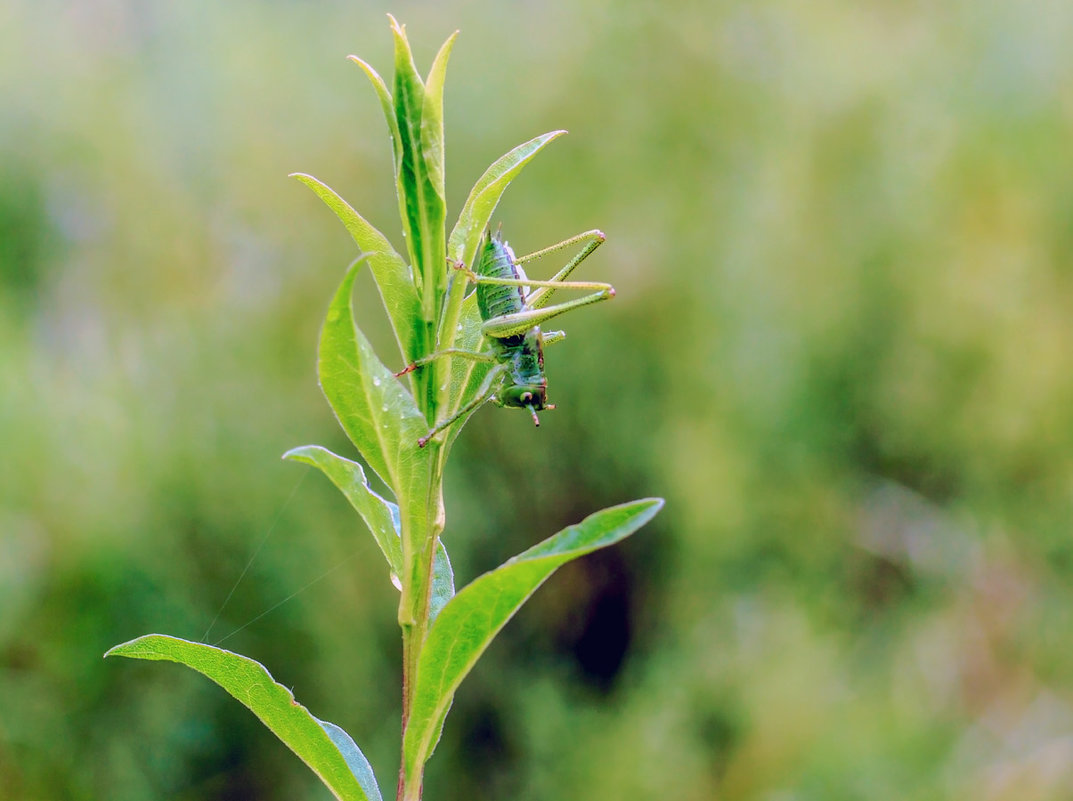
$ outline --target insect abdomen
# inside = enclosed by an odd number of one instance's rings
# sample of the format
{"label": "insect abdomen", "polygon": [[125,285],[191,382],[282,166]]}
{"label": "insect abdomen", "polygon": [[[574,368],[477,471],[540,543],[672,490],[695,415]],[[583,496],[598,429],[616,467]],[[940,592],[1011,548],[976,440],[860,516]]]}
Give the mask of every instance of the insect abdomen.
{"label": "insect abdomen", "polygon": [[[498,317],[523,311],[524,306],[524,296],[522,287],[488,284],[478,284],[476,291],[481,318],[486,321]],[[503,279],[516,279],[520,277],[510,248],[499,239],[488,236],[482,249],[480,261],[476,272],[482,276]]]}

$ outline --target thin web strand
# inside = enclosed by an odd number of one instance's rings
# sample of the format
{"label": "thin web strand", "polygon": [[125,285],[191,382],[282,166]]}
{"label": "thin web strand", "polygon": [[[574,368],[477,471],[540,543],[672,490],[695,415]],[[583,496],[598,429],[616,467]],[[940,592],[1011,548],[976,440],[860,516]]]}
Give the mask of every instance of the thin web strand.
{"label": "thin web strand", "polygon": [[358,549],[329,569],[277,603],[220,639],[211,644],[216,647],[293,599],[330,575],[346,564],[350,562],[360,553],[365,552],[368,548],[364,546]]}
{"label": "thin web strand", "polygon": [[290,494],[280,507],[274,519],[233,585],[201,639],[202,642],[207,642],[209,635],[254,562],[280,521],[284,512],[294,498],[305,479],[309,471],[304,471],[295,485]]}

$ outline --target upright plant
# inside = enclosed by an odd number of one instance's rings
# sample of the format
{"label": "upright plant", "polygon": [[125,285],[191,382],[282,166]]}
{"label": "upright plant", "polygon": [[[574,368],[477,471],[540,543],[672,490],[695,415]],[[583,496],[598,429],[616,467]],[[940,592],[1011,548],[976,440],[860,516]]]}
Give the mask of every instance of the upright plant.
{"label": "upright plant", "polygon": [[[533,394],[519,384],[517,354],[534,343],[538,350],[523,353],[527,364],[539,362],[540,321],[614,293],[606,284],[567,284],[562,280],[603,238],[593,231],[560,244],[588,241],[589,245],[549,282],[530,282],[522,273],[496,278],[464,268],[500,254],[485,230],[505,188],[531,158],[562,131],[543,134],[515,148],[493,163],[473,188],[449,236],[446,232],[442,98],[446,66],[455,36],[444,42],[425,81],[417,73],[403,28],[391,19],[395,48],[395,75],[391,90],[371,66],[351,55],[369,78],[381,102],[392,139],[399,209],[406,241],[406,257],[327,185],[308,175],[295,174],[337,214],[364,254],[349,267],[330,305],[320,338],[318,367],[321,386],[337,418],[365,462],[391,490],[394,499],[385,499],[371,489],[361,465],[318,446],[300,446],[283,457],[316,466],[340,489],[368,526],[387,562],[392,582],[400,591],[398,621],[403,636],[402,755],[397,788],[398,801],[421,799],[423,770],[436,745],[457,688],[498,631],[536,589],[563,563],[621,540],[650,520],[663,505],[660,499],[642,499],[599,511],[532,547],[455,593],[452,570],[441,536],[446,526],[441,482],[451,445],[469,416],[487,399],[504,400],[504,390],[514,390],[516,405],[533,407]],[[257,662],[214,646],[153,633],[115,647],[107,655],[180,662],[208,676],[254,712],[288,747],[309,765],[339,800],[381,801],[381,794],[368,761],[343,729],[314,717]],[[380,360],[353,318],[350,297],[356,274],[363,264],[369,265],[392,325],[405,369],[396,374]],[[497,287],[523,305],[513,314],[492,316],[469,283]],[[553,292],[561,287],[597,290],[585,298],[540,309]]]}

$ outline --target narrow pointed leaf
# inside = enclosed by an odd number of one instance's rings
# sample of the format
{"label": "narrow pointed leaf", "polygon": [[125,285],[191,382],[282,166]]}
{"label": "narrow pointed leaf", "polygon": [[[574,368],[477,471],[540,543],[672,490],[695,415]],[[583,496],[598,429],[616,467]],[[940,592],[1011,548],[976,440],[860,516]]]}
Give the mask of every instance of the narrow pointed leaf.
{"label": "narrow pointed leaf", "polygon": [[419,267],[422,263],[423,195],[429,188],[420,151],[420,127],[424,96],[424,86],[413,62],[412,54],[403,29],[391,18],[395,44],[395,71],[393,85],[396,124],[398,128],[401,156],[397,178],[399,199],[403,206],[403,221],[411,263],[422,280],[426,277]]}
{"label": "narrow pointed leaf", "polygon": [[419,301],[413,282],[411,270],[383,234],[367,221],[332,189],[315,177],[295,172],[294,177],[313,190],[336,215],[346,228],[359,248],[367,254],[367,259],[404,358],[408,363],[417,357],[417,332],[413,325],[419,314]]}
{"label": "narrow pointed leaf", "polygon": [[395,506],[370,489],[361,465],[338,455],[320,446],[304,446],[287,451],[283,458],[308,464],[318,468],[337,486],[365,522],[385,557],[392,573],[401,575],[403,568],[399,532],[392,513]]}
{"label": "narrow pointed leaf", "polygon": [[[393,164],[397,187],[397,194],[399,213],[405,229],[407,221],[406,200],[402,188],[401,176],[402,162],[402,140],[395,112],[395,104],[387,85],[377,71],[365,61],[355,56],[349,56],[351,60],[363,69],[372,84],[381,104],[383,112],[387,121],[391,139],[393,156]],[[414,278],[419,279],[419,275]]]}
{"label": "narrow pointed leaf", "polygon": [[419,660],[416,683],[409,721],[404,736],[404,766],[408,778],[431,756],[456,689],[497,633],[531,594],[563,563],[619,541],[649,521],[663,505],[662,499],[644,499],[602,510],[529,549],[493,571],[483,575],[464,588],[444,607],[425,640]]}
{"label": "narrow pointed leaf", "polygon": [[[264,667],[256,661],[223,649],[153,633],[112,648],[104,655],[179,663],[198,671],[219,685],[250,710],[291,750],[309,766],[340,801],[380,801],[381,796],[367,761],[350,738],[333,724],[324,724],[309,713],[307,709],[296,701],[291,691],[276,682]],[[344,750],[339,744],[344,739]]]}
{"label": "narrow pointed leaf", "polygon": [[401,158],[398,176],[398,190],[403,201],[405,226],[411,262],[420,278],[421,306],[423,318],[428,324],[434,321],[441,291],[446,279],[444,230],[445,208],[443,197],[437,190],[429,173],[423,149],[422,134],[425,87],[416,69],[404,29],[392,17],[392,28],[395,40],[395,71],[393,96],[401,146]]}
{"label": "narrow pointed leaf", "polygon": [[421,120],[421,144],[426,169],[431,183],[441,201],[445,201],[444,149],[443,94],[447,63],[458,34],[456,30],[445,42],[437,54],[426,81]]}
{"label": "narrow pointed leaf", "polygon": [[539,136],[514,148],[495,161],[485,172],[473,187],[450,235],[448,253],[453,260],[462,261],[467,265],[472,263],[480,237],[487,227],[497,205],[507,187],[522,169],[543,147],[567,131],[557,130]]}
{"label": "narrow pointed leaf", "polygon": [[394,156],[395,169],[397,174],[401,157],[401,146],[397,121],[395,117],[393,99],[384,81],[374,68],[362,59],[354,55],[349,55],[348,59],[358,65],[365,73],[371,82],[381,104],[391,137]]}

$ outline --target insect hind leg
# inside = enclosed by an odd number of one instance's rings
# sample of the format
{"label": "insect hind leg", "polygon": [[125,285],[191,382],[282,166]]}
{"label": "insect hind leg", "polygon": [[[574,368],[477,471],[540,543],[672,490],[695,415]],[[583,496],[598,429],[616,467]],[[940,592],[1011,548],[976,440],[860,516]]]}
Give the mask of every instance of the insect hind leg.
{"label": "insect hind leg", "polygon": [[596,285],[602,287],[599,291],[579,298],[544,308],[528,308],[519,312],[493,318],[484,322],[482,326],[482,334],[499,339],[517,335],[571,310],[614,297],[614,289],[609,285]]}
{"label": "insect hind leg", "polygon": [[605,234],[597,229],[592,229],[564,240],[558,243],[515,259],[516,264],[523,264],[580,243],[586,243],[580,252],[570,259],[564,267],[545,283],[530,285],[540,287],[526,297],[526,305],[530,308],[539,308],[547,304],[557,289],[594,289],[609,290],[612,295],[614,291],[608,284],[600,284],[576,282],[566,282],[566,278],[591,254],[607,240]]}

